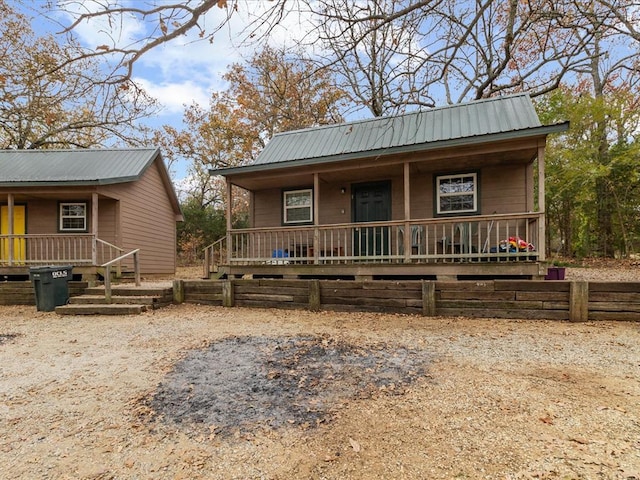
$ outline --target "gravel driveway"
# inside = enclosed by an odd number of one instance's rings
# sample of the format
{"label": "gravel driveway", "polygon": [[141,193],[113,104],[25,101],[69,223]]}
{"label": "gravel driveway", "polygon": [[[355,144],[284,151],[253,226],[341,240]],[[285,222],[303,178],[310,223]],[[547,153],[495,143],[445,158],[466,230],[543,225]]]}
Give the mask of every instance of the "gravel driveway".
{"label": "gravel driveway", "polygon": [[[130,317],[61,317],[26,307],[0,307],[0,478],[13,479],[200,479],[426,479],[477,478],[496,479],[640,479],[640,323],[570,323],[559,322],[425,317],[396,315],[268,310],[180,305]],[[216,389],[211,375],[227,375]],[[263,416],[249,415],[259,405]],[[301,398],[298,388],[312,393]],[[255,383],[242,381],[246,373]],[[238,416],[247,421],[233,424]]]}

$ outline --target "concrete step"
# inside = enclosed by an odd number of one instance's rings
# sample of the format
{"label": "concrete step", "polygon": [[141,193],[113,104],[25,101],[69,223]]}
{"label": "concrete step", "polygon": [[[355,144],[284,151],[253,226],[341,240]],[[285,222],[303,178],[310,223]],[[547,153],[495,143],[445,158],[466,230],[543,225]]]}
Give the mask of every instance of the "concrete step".
{"label": "concrete step", "polygon": [[132,315],[139,314],[147,310],[147,305],[123,304],[117,304],[113,303],[104,305],[94,304],[69,304],[62,306],[55,307],[55,312],[60,315]]}

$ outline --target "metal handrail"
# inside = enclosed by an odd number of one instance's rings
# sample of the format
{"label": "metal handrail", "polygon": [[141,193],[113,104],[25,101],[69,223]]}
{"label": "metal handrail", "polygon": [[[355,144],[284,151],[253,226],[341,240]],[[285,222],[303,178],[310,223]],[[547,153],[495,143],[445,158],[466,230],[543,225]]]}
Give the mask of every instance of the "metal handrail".
{"label": "metal handrail", "polygon": [[141,249],[135,249],[112,260],[100,266],[105,268],[105,275],[104,279],[105,291],[105,298],[107,303],[111,303],[112,296],[111,295],[111,266],[115,263],[119,262],[124,259],[130,256],[133,256],[135,281],[136,286],[141,286],[138,254]]}

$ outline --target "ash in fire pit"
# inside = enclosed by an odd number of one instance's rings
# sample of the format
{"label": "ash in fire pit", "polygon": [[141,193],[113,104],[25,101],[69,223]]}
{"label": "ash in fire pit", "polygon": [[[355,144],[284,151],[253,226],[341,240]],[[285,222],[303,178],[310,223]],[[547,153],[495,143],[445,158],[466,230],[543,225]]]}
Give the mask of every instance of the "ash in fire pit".
{"label": "ash in fire pit", "polygon": [[13,340],[17,337],[21,335],[19,334],[0,334],[0,345],[4,344],[2,343],[7,343]]}
{"label": "ash in fire pit", "polygon": [[364,348],[328,337],[316,336],[295,337],[233,337],[217,342],[202,350],[193,351],[178,363],[147,404],[157,416],[166,422],[192,427],[199,424],[222,435],[237,431],[245,432],[258,427],[277,428],[286,424],[294,424],[310,427],[326,420],[340,403],[356,398],[366,398],[375,394],[402,394],[407,386],[425,374],[430,355],[423,351],[377,344]]}

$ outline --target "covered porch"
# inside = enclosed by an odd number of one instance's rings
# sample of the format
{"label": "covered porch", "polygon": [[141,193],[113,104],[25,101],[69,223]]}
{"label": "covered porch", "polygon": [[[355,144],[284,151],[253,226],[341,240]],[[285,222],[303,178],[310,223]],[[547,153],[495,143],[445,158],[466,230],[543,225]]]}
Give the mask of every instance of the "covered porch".
{"label": "covered porch", "polygon": [[[30,267],[54,265],[72,265],[74,276],[88,280],[95,279],[98,274],[104,272],[104,265],[125,254],[126,250],[116,245],[112,219],[117,208],[117,201],[90,191],[75,188],[63,189],[42,188],[37,191],[17,191],[4,194],[0,200],[0,274],[6,279],[27,278]],[[131,259],[127,259],[116,266],[118,273],[129,266]],[[100,232],[108,236],[110,241],[101,238]],[[64,232],[64,227],[77,230]]]}
{"label": "covered porch", "polygon": [[[545,275],[545,152],[547,135],[566,130],[569,124],[541,125],[528,95],[520,94],[400,115],[279,133],[272,138],[253,164],[209,171],[226,178],[227,236],[206,249],[204,275],[265,277],[372,279],[400,278],[447,279],[520,278],[534,279]],[[240,194],[248,197],[250,229],[232,228],[233,204]]]}
{"label": "covered porch", "polygon": [[264,228],[234,230],[227,236],[207,248],[205,254],[205,278],[213,274],[235,278],[245,276],[283,278],[339,278],[363,280],[398,278],[451,279],[515,277],[535,279],[545,275],[546,270],[544,250],[539,250],[540,239],[544,239],[543,215],[539,213],[523,213],[456,218],[338,224],[303,227]]}

